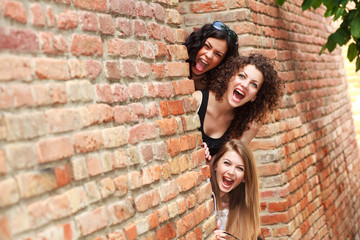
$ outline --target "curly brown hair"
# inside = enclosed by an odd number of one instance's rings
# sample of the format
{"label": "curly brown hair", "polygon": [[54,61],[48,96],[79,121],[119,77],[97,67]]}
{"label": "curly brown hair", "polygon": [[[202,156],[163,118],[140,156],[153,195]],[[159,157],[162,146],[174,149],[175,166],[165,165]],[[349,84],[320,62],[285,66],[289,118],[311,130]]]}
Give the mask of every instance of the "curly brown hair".
{"label": "curly brown hair", "polygon": [[284,86],[276,71],[274,66],[270,59],[259,53],[252,53],[247,56],[234,56],[230,57],[221,65],[212,72],[212,78],[208,83],[208,89],[214,93],[218,101],[221,101],[231,78],[247,65],[254,65],[263,75],[264,80],[259,91],[257,93],[255,101],[251,102],[250,101],[234,110],[234,118],[230,126],[228,139],[234,138],[238,138],[242,135],[244,131],[248,129],[248,124],[254,120],[262,123],[268,113],[273,112],[277,105],[282,94],[282,90]]}

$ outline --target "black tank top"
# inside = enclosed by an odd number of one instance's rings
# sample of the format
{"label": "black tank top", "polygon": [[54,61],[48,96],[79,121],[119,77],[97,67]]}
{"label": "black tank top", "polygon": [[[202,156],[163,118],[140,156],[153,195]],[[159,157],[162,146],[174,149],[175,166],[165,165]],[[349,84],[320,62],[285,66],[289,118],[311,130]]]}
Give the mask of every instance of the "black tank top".
{"label": "black tank top", "polygon": [[228,134],[229,128],[228,128],[224,134],[224,135],[219,138],[212,138],[205,134],[203,124],[204,126],[204,121],[209,99],[209,91],[207,90],[201,90],[202,94],[202,101],[198,113],[200,120],[201,125],[199,129],[200,130],[202,134],[202,139],[204,143],[205,141],[209,148],[211,156],[213,156],[217,153],[219,149],[224,143]]}

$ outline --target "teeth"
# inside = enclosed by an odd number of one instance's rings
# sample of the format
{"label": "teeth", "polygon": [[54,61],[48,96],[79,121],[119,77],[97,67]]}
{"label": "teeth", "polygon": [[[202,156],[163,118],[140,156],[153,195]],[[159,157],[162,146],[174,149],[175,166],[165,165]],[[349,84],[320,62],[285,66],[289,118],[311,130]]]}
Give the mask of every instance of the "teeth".
{"label": "teeth", "polygon": [[239,90],[235,89],[235,91],[236,91],[240,94],[244,96],[244,93]]}
{"label": "teeth", "polygon": [[208,65],[208,63],[201,59],[200,60],[206,65]]}
{"label": "teeth", "polygon": [[230,178],[224,177],[225,180],[230,181],[234,181]]}

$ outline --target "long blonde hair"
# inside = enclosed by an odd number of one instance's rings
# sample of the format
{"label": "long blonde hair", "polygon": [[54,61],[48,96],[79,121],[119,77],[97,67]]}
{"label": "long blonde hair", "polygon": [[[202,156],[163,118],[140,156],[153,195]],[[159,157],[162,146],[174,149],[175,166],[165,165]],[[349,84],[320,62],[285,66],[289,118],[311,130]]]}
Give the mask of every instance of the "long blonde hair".
{"label": "long blonde hair", "polygon": [[241,240],[256,240],[258,235],[260,234],[260,219],[259,214],[260,214],[259,191],[257,171],[255,159],[250,148],[237,139],[232,139],[225,143],[219,150],[211,164],[211,180],[212,188],[216,198],[218,200],[215,207],[219,210],[220,204],[220,190],[216,178],[215,167],[217,163],[224,154],[229,151],[236,151],[242,158],[245,165],[245,176],[244,174],[245,182],[241,183],[229,193],[229,212],[225,231],[235,236]]}

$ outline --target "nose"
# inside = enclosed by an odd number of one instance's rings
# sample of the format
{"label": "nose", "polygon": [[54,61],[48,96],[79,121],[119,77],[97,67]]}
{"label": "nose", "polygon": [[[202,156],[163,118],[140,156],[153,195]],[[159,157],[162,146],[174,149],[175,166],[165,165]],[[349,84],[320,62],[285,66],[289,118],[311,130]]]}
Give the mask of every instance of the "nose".
{"label": "nose", "polygon": [[228,171],[229,174],[234,175],[235,173],[235,167],[230,167]]}
{"label": "nose", "polygon": [[244,86],[247,90],[250,84],[250,81],[247,79],[246,79],[242,80],[242,82],[243,88]]}
{"label": "nose", "polygon": [[208,58],[212,58],[213,56],[213,55],[212,51],[209,51],[205,53],[205,56]]}

